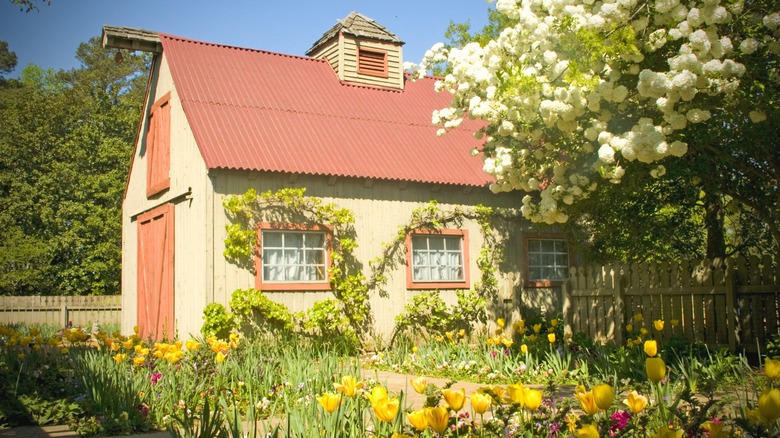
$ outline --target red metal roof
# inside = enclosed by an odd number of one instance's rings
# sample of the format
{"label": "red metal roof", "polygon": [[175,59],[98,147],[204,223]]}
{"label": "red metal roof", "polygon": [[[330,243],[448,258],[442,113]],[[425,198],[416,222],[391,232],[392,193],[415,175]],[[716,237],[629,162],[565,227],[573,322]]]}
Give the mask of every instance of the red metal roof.
{"label": "red metal roof", "polygon": [[429,183],[484,186],[492,180],[483,170],[481,158],[470,156],[470,150],[480,143],[471,135],[478,125],[468,120],[458,129],[438,138],[431,120],[432,111],[448,106],[450,95],[433,91],[434,80],[429,78],[407,83],[404,90],[390,90],[342,83],[325,60],[212,44],[161,34],[160,38],[183,108],[208,169],[235,169],[394,180]]}

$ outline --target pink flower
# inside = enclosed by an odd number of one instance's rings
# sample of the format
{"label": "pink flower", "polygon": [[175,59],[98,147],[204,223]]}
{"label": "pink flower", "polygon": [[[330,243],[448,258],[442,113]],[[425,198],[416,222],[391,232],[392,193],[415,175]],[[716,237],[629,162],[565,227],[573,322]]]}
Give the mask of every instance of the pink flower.
{"label": "pink flower", "polygon": [[630,412],[624,411],[617,411],[609,417],[614,423],[611,425],[609,430],[610,436],[615,436],[617,433],[619,431],[626,427],[631,416]]}
{"label": "pink flower", "polygon": [[155,373],[150,375],[150,381],[152,384],[156,384],[162,376],[162,374],[160,373]]}

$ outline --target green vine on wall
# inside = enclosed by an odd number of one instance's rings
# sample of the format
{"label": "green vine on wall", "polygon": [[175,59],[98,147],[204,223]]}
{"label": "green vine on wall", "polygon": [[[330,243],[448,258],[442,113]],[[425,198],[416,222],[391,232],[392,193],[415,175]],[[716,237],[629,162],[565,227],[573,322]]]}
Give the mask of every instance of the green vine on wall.
{"label": "green vine on wall", "polygon": [[[354,226],[354,216],[351,211],[331,203],[325,204],[318,198],[305,196],[305,189],[286,188],[275,192],[268,191],[259,194],[251,188],[245,194],[227,197],[223,204],[232,222],[226,226],[225,257],[232,262],[252,266],[247,260],[256,247],[256,224],[260,222],[301,223],[324,225],[330,230],[331,264],[328,277],[335,297],[340,305],[330,300],[316,303],[303,323],[308,330],[318,326],[321,333],[332,333],[344,318],[334,318],[334,311],[340,309],[356,335],[368,335],[372,329],[369,299],[370,292],[375,291],[386,298],[387,273],[405,263],[405,241],[408,234],[417,230],[435,231],[447,227],[460,228],[465,220],[472,220],[480,225],[484,242],[476,261],[482,276],[475,285],[473,294],[459,293],[459,306],[470,309],[468,313],[477,319],[485,319],[476,308],[484,307],[485,297],[494,301],[498,298],[498,264],[503,256],[501,245],[502,235],[493,226],[498,222],[506,224],[517,220],[520,214],[510,209],[495,209],[483,206],[468,208],[455,207],[444,211],[435,200],[412,211],[409,223],[399,226],[393,241],[384,244],[382,254],[369,262],[370,275],[367,279],[362,272],[362,266],[353,254],[357,244]],[[397,321],[400,326],[408,326],[413,317],[408,321]],[[408,307],[405,314],[410,315]]]}
{"label": "green vine on wall", "polygon": [[228,197],[222,204],[235,223],[227,225],[224,255],[230,260],[242,259],[251,254],[256,245],[255,225],[263,221],[283,223],[304,223],[328,226],[331,257],[328,278],[335,296],[343,305],[343,311],[355,333],[364,334],[371,329],[371,318],[367,284],[360,265],[354,255],[357,244],[355,239],[354,216],[350,210],[339,207],[332,203],[325,204],[318,198],[305,196],[305,189],[284,188],[275,192],[267,191],[260,194],[250,188],[244,195]]}

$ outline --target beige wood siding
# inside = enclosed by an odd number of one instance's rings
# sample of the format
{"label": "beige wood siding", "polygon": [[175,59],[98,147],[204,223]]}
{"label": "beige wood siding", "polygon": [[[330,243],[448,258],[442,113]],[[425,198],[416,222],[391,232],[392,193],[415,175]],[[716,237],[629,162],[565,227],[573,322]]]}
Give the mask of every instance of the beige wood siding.
{"label": "beige wood siding", "polygon": [[[146,156],[144,146],[148,119],[144,116],[123,205],[123,241],[122,286],[123,300],[122,333],[130,333],[137,320],[136,282],[137,244],[137,215],[169,200],[175,200],[175,224],[174,273],[175,315],[179,337],[198,333],[202,324],[201,318],[203,307],[214,299],[210,289],[209,272],[207,268],[212,258],[210,253],[213,249],[211,227],[211,192],[208,174],[174,86],[164,55],[156,60],[146,107],[147,112],[155,100],[166,93],[171,91],[170,189],[158,196],[146,198]],[[189,197],[182,196],[190,191]]]}
{"label": "beige wood siding", "polygon": [[[358,40],[354,37],[350,35],[344,35],[344,63],[341,69],[344,80],[348,82],[356,82],[385,87],[399,88],[403,88],[402,54],[402,50],[401,46],[384,42],[364,39]],[[363,48],[372,51],[387,52],[388,77],[383,77],[358,73],[358,48]]]}
{"label": "beige wood siding", "polygon": [[321,46],[316,52],[311,53],[311,58],[323,58],[327,60],[336,73],[340,80],[344,80],[343,73],[341,67],[342,66],[339,47],[340,38],[334,38]]}
{"label": "beige wood siding", "polygon": [[[408,223],[413,210],[433,199],[437,199],[442,209],[449,209],[459,205],[485,205],[511,207],[520,205],[519,197],[512,195],[494,195],[484,191],[476,191],[466,194],[462,188],[446,187],[434,191],[430,185],[410,184],[404,190],[399,183],[378,181],[368,184],[361,180],[338,178],[334,184],[328,184],[328,178],[303,176],[296,178],[280,175],[220,171],[213,173],[216,190],[214,200],[214,226],[215,234],[213,255],[215,301],[228,304],[233,290],[254,287],[254,273],[226,261],[222,255],[225,225],[229,224],[220,204],[226,195],[245,192],[249,188],[254,188],[259,192],[290,187],[305,187],[307,196],[315,196],[349,209],[354,213],[358,247],[356,257],[364,263],[364,274],[369,275],[368,261],[381,254],[383,243],[393,240],[399,226]],[[394,327],[394,317],[403,310],[405,304],[420,291],[406,290],[406,266],[400,266],[395,271],[388,273],[387,297],[380,297],[376,292],[372,292],[371,301],[377,332],[388,336]],[[514,232],[505,249],[505,257],[501,264],[500,296],[491,306],[491,311],[503,315],[503,307],[511,308],[516,294],[515,288],[519,283],[515,274],[519,241]],[[295,311],[307,309],[316,301],[331,296],[331,292],[268,292],[268,296]],[[469,232],[469,266],[471,286],[481,278],[476,262],[483,240],[479,224],[467,221],[463,225]],[[441,295],[450,303],[455,302],[455,290],[445,290]]]}

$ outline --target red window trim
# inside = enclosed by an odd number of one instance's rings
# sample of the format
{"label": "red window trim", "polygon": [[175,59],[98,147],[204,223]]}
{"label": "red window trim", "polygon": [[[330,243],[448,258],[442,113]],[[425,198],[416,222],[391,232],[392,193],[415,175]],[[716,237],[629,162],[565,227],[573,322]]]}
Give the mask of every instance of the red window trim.
{"label": "red window trim", "polygon": [[[469,267],[470,263],[469,254],[469,243],[468,230],[464,229],[418,229],[410,232],[406,235],[405,243],[406,251],[406,289],[417,290],[448,289],[470,289],[470,276]],[[421,282],[413,280],[412,247],[411,237],[418,234],[434,234],[448,236],[462,236],[462,244],[464,271],[464,281],[442,282]]]}
{"label": "red window trim", "polygon": [[[522,240],[523,268],[525,281],[524,282],[525,287],[532,288],[544,288],[557,287],[561,286],[565,280],[530,280],[530,274],[528,246],[528,240],[561,240],[565,242],[566,240],[563,234],[559,233],[533,233],[533,234],[525,234]],[[567,243],[567,248],[568,264],[571,268],[571,254]]]}
{"label": "red window trim", "polygon": [[328,280],[328,275],[326,272],[326,281],[314,283],[309,282],[305,283],[293,283],[263,282],[262,275],[262,232],[268,230],[293,231],[316,231],[325,232],[326,241],[327,263],[327,272],[330,268],[332,260],[331,256],[333,232],[332,227],[325,225],[297,223],[274,223],[264,222],[256,224],[256,230],[257,244],[255,254],[255,288],[262,291],[327,291],[331,290],[331,286]]}
{"label": "red window trim", "polygon": [[[147,197],[150,197],[170,188],[170,99],[171,93],[167,92],[153,104],[149,112],[148,121],[146,142],[147,166]],[[168,118],[165,126],[161,128],[158,124],[161,122],[152,116],[166,106],[168,106]],[[153,179],[160,173],[156,168],[164,157],[165,159],[165,177],[158,180]],[[161,138],[156,137],[162,133]],[[164,150],[160,148],[163,144]]]}
{"label": "red window trim", "polygon": [[[357,61],[358,67],[358,73],[361,74],[385,78],[389,78],[388,67],[388,53],[385,51],[361,48],[358,48],[358,57]],[[379,55],[383,57],[382,64],[382,69],[381,73],[378,69],[368,69],[364,68],[364,63],[362,62],[363,54]],[[377,61],[375,57],[371,57],[370,64],[376,64]]]}

